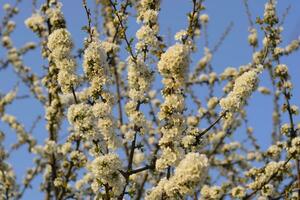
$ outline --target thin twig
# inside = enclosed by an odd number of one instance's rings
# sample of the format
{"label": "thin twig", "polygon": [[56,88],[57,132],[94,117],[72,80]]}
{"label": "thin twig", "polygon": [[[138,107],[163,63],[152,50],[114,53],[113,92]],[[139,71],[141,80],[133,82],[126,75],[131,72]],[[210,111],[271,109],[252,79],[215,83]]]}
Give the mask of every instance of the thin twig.
{"label": "thin twig", "polygon": [[85,10],[88,21],[88,27],[87,31],[88,31],[90,37],[90,41],[91,41],[94,39],[92,38],[93,36],[91,25],[91,14],[90,10],[87,6],[86,0],[83,0],[83,6]]}
{"label": "thin twig", "polygon": [[244,0],[244,2],[243,0],[246,11],[247,16],[250,27],[253,27],[254,25],[251,14],[248,2],[248,0]]}
{"label": "thin twig", "polygon": [[210,130],[226,115],[228,111],[224,111],[217,119],[218,120],[215,120],[212,124],[199,134],[196,136],[196,141],[198,142],[202,137],[203,136]]}
{"label": "thin twig", "polygon": [[133,63],[134,62],[136,63],[137,58],[133,51],[132,46],[131,48],[131,43],[128,38],[126,33],[126,29],[120,16],[118,13],[118,10],[115,3],[110,0],[109,1],[114,10],[115,14],[117,17],[119,23],[122,29],[121,31],[122,35],[123,36],[127,46],[127,49],[133,59]]}
{"label": "thin twig", "polygon": [[213,54],[218,51],[218,50],[223,43],[226,38],[232,29],[234,25],[233,21],[232,23],[231,21],[230,23],[227,27],[224,32],[221,36],[217,43],[216,44],[212,49],[211,54]]}

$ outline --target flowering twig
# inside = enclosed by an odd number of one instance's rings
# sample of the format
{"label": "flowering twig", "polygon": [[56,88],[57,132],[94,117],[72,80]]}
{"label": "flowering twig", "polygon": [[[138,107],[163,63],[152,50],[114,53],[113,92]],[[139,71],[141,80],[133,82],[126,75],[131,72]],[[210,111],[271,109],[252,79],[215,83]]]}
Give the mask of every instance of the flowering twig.
{"label": "flowering twig", "polygon": [[[275,178],[280,171],[280,168],[278,168],[264,183],[260,185],[261,186],[252,192],[246,195],[243,199],[243,200],[247,200],[252,198],[252,196],[256,194],[259,191],[267,184]],[[284,162],[283,166],[286,166],[293,157],[292,156],[290,157]]]}

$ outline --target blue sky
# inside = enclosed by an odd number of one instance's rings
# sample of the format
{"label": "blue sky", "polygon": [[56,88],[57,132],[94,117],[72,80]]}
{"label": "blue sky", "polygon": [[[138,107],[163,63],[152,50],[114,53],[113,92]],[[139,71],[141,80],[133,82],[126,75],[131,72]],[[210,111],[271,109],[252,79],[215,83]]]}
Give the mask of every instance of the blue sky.
{"label": "blue sky", "polygon": [[[208,27],[209,41],[210,47],[214,46],[230,22],[234,22],[234,26],[221,47],[213,57],[212,64],[216,72],[220,73],[228,66],[236,67],[251,62],[252,54],[252,50],[248,45],[247,41],[249,25],[242,0],[208,0],[204,3],[207,9],[203,12],[210,15],[210,21]],[[260,144],[266,147],[270,142],[270,136],[272,120],[272,97],[267,97],[255,92],[252,98],[247,109],[249,112],[249,122],[254,128],[255,134],[258,138]],[[167,38],[171,34],[171,38],[178,31],[185,28],[187,24],[186,13],[192,9],[191,0],[163,0],[160,14],[161,34]],[[69,31],[70,31],[74,40],[76,49],[82,47],[82,42],[86,34],[81,29],[87,22],[81,0],[61,0]],[[283,47],[300,34],[300,5],[297,1],[291,0],[278,1],[278,8],[279,16],[282,16],[289,4],[291,8],[284,24],[283,39]],[[41,105],[31,99],[25,99],[23,100],[17,100],[12,106],[8,107],[7,112],[16,115],[18,119],[26,125],[28,131],[32,123],[39,114],[43,115],[43,109]],[[38,40],[32,32],[25,27],[24,20],[31,15],[32,8],[30,0],[23,0],[20,5],[20,13],[14,19],[17,24],[17,28],[12,36],[14,44],[19,47],[30,41],[38,42]],[[296,52],[290,56],[282,58],[282,62],[288,65],[292,76],[292,81],[294,84],[294,91],[292,99],[292,103],[299,105],[300,92],[300,80],[296,78],[300,71],[299,63],[300,53]],[[32,157],[22,151],[11,155],[10,160],[16,169],[17,175],[22,177],[27,167],[31,167]],[[0,71],[0,92],[6,92],[13,88],[16,83],[21,82],[10,67],[4,71]],[[30,67],[39,74],[43,73],[42,66],[47,63],[41,59],[39,50],[27,54],[24,58],[24,63]],[[249,4],[252,16],[252,20],[255,21],[255,16],[262,16],[265,1],[259,0],[251,0]],[[46,124],[42,120],[37,126],[33,134],[42,142],[47,134],[44,128]],[[0,129],[4,130],[8,135],[5,145],[9,146],[16,138],[7,126],[0,122]],[[201,36],[197,45],[199,51],[193,55],[192,59],[194,63],[200,59],[203,53],[203,39]],[[35,190],[28,190],[23,199],[38,199],[42,198],[41,194]],[[270,81],[268,75],[264,73],[261,77],[261,86],[270,86]],[[130,33],[134,34],[138,27],[133,18],[130,25],[131,26]],[[28,93],[28,89],[23,86],[19,86],[19,95]],[[0,0],[1,7],[5,3],[9,3],[13,4],[15,0]],[[6,53],[0,48],[0,59],[4,57]],[[34,183],[35,188],[40,178],[39,177]],[[89,6],[93,5],[91,0],[88,0]],[[126,59],[126,53],[121,56]],[[4,12],[0,12],[1,19]],[[262,34],[258,40],[262,40]],[[169,43],[174,44],[173,39]]]}

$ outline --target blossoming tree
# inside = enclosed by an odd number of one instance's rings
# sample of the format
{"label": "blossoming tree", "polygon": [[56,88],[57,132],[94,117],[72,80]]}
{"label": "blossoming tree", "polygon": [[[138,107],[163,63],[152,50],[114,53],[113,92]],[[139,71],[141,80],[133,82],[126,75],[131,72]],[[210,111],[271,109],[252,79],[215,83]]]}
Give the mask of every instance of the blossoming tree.
{"label": "blossoming tree", "polygon": [[[296,118],[299,108],[291,103],[294,93],[288,66],[281,62],[281,58],[297,51],[300,45],[300,39],[294,40],[286,46],[282,45],[282,25],[287,14],[280,18],[277,13],[275,0],[267,0],[262,16],[253,21],[247,0],[243,1],[249,21],[248,44],[254,50],[249,62],[239,67],[228,67],[221,74],[216,73],[211,62],[214,54],[230,32],[231,26],[226,29],[219,42],[211,49],[205,41],[203,57],[196,61],[191,58],[194,53],[201,50],[197,42],[203,37],[206,41],[209,19],[203,0],[182,1],[191,5],[186,28],[176,32],[174,44],[167,44],[166,39],[160,31],[159,16],[161,9],[161,0],[82,0],[82,14],[86,19],[86,25],[82,29],[86,37],[82,42],[83,46],[74,53],[74,45],[62,9],[63,3],[58,0],[30,1],[35,11],[23,21],[39,40],[38,44],[30,42],[20,48],[16,47],[11,36],[15,31],[14,19],[19,13],[18,7],[21,0],[12,0],[13,4],[4,4],[0,28],[0,34],[3,50],[0,59],[0,73],[12,68],[20,82],[8,92],[0,92],[0,199],[22,199],[27,191],[31,188],[44,194],[45,199],[144,199],[149,200],[172,199],[201,199],[205,200],[230,199],[300,199],[300,136]],[[270,135],[271,145],[266,150],[260,146],[248,121],[247,106],[252,95],[256,91],[273,96],[273,131]],[[44,107],[44,118],[45,124],[42,142],[32,134],[34,127],[40,120],[35,121],[31,129],[19,121],[23,116],[10,115],[8,109],[24,98],[30,98]],[[33,159],[32,167],[25,174],[18,178],[14,170],[15,163],[10,161],[10,155],[18,153],[24,145]],[[38,48],[45,66],[41,74],[26,65],[23,59],[27,53]],[[7,125],[18,135],[12,146],[7,145],[5,138],[8,134],[3,124]],[[271,81],[271,89],[260,86],[261,73],[267,73]],[[136,19],[138,26],[135,36],[130,34],[131,19]],[[30,93],[25,96],[20,96],[19,84],[29,88]],[[233,137],[237,132],[245,136],[246,140],[237,140]],[[205,88],[207,93],[198,94],[198,88]],[[260,31],[263,36],[261,43],[258,36]],[[32,184],[35,179],[40,185]]]}

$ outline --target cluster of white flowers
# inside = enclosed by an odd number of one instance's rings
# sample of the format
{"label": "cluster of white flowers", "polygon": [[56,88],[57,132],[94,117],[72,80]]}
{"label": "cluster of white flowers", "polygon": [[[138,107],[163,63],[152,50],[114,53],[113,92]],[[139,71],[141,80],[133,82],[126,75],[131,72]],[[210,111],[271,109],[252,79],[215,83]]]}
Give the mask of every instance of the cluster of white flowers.
{"label": "cluster of white flowers", "polygon": [[199,122],[199,117],[191,115],[192,116],[188,116],[187,119],[187,124],[192,127],[197,127],[197,126]]}
{"label": "cluster of white flowers", "polygon": [[112,115],[112,108],[113,106],[112,101],[100,102],[97,101],[93,106],[92,109],[94,115],[97,120],[97,127],[100,131],[103,136],[108,148],[114,149],[120,146],[120,141],[117,137],[115,131],[116,126],[116,122]]}
{"label": "cluster of white flowers", "polygon": [[[128,94],[129,100],[126,104],[126,113],[130,121],[130,126],[142,133],[148,132],[150,122],[146,120],[146,118],[143,112],[139,111],[140,104],[144,103],[148,100],[146,95],[149,91],[153,80],[153,75],[150,68],[146,63],[148,57],[147,52],[157,49],[160,43],[158,39],[159,26],[157,25],[158,17],[159,1],[140,0],[137,4],[137,9],[138,13],[137,18],[137,22],[142,22],[142,26],[140,28],[136,33],[136,38],[139,40],[136,44],[136,50],[137,54],[136,58],[129,57],[127,61],[128,65]],[[128,133],[125,139],[130,139],[131,137]]]}
{"label": "cluster of white flowers", "polygon": [[[46,106],[45,111],[45,118],[49,123],[48,122],[46,126],[47,130],[48,130],[52,132],[57,132],[59,129],[60,125],[60,121],[62,118],[63,113],[62,108],[62,106],[60,100],[57,96],[53,95],[50,104]],[[52,89],[54,91],[58,88],[54,86]],[[55,75],[54,79],[56,77]]]}
{"label": "cluster of white flowers", "polygon": [[117,33],[117,26],[118,26],[116,22],[117,21],[113,11],[114,11],[112,6],[111,6],[109,1],[105,0],[97,0],[96,3],[97,4],[101,4],[101,14],[103,18],[103,31],[107,37],[107,41],[111,42],[114,40],[115,36]]}
{"label": "cluster of white flowers", "polygon": [[0,116],[2,116],[4,114],[5,108],[6,105],[11,104],[16,97],[17,93],[17,90],[15,89],[13,90],[12,90],[5,95],[3,96],[1,96],[0,101]]}
{"label": "cluster of white flowers", "polygon": [[276,66],[274,70],[275,72],[275,74],[276,76],[284,78],[288,76],[288,67],[284,64],[280,64]]}
{"label": "cluster of white flowers", "polygon": [[118,196],[122,191],[124,183],[125,185],[125,180],[124,178],[118,170],[122,170],[122,163],[118,155],[114,154],[106,154],[106,155],[95,158],[92,162],[90,168],[90,170],[93,175],[93,180],[94,178],[91,188],[92,186],[93,192],[97,194],[103,186],[108,185],[111,189],[110,193],[112,194],[109,196],[113,197]]}
{"label": "cluster of white flowers", "polygon": [[213,144],[217,144],[222,138],[226,136],[226,133],[223,131],[219,131],[219,132],[211,134],[209,134],[209,142]]}
{"label": "cluster of white flowers", "polygon": [[248,177],[254,177],[254,181],[248,184],[247,187],[248,187],[253,190],[261,189],[262,187],[266,185],[271,177],[273,177],[273,179],[276,177],[282,177],[284,174],[289,173],[291,165],[289,164],[291,163],[287,163],[284,161],[278,161],[280,162],[270,161],[265,167],[260,169],[254,168],[251,169],[247,172],[244,174]]}
{"label": "cluster of white flowers", "polygon": [[86,173],[82,178],[75,183],[75,188],[80,191],[81,190],[82,190],[84,186],[88,183],[93,181],[94,177],[95,176],[91,173]]}
{"label": "cluster of white flowers", "polygon": [[109,82],[109,78],[107,74],[108,72],[107,55],[105,51],[102,47],[100,41],[96,40],[98,41],[91,42],[87,48],[84,53],[83,67],[85,74],[89,80],[91,85],[90,89],[89,87],[90,92],[90,96],[94,96],[97,97],[100,95],[104,85]]}
{"label": "cluster of white flowers", "polygon": [[87,162],[87,158],[85,154],[83,152],[76,150],[78,151],[72,151],[70,154],[70,159],[73,165],[79,168],[85,166],[86,162]]}
{"label": "cluster of white flowers", "polygon": [[241,186],[236,186],[238,187],[234,187],[231,191],[231,193],[232,197],[236,198],[241,199],[246,196],[246,192],[245,188]]}
{"label": "cluster of white flowers", "polygon": [[263,157],[262,158],[262,153],[258,151],[251,151],[247,153],[247,160],[252,160],[261,161]]}
{"label": "cluster of white flowers", "polygon": [[27,168],[26,174],[23,180],[24,185],[29,185],[33,178],[35,177],[36,173],[36,168],[29,168],[28,170]]}
{"label": "cluster of white flowers", "polygon": [[48,47],[51,52],[51,55],[56,59],[60,59],[60,60],[70,56],[70,53],[73,47],[73,43],[71,37],[71,35],[67,29],[64,28],[53,31],[53,33],[49,35],[48,42]]}
{"label": "cluster of white flowers", "polygon": [[248,98],[249,98],[253,91],[255,91],[258,85],[259,78],[258,77],[259,72],[260,74],[260,69],[254,68],[255,69],[251,69],[238,77],[237,77],[234,83],[233,89],[227,96],[227,97],[221,99],[220,101],[220,105],[223,110],[228,112],[226,116],[227,116],[228,121],[232,121],[233,113],[240,111],[240,110],[245,104]]}
{"label": "cluster of white flowers", "polygon": [[198,128],[194,129],[192,128],[190,128],[186,130],[187,134],[188,135],[186,135],[182,138],[181,143],[185,149],[191,149],[193,150],[197,148],[195,145],[197,141],[196,138],[199,132],[199,129]]}
{"label": "cluster of white flowers", "polygon": [[[113,95],[109,92],[104,89],[110,81],[107,58],[106,52],[102,44],[99,40],[94,40],[96,41],[91,42],[87,48],[84,53],[83,69],[90,83],[90,87],[88,89],[88,93],[89,97],[95,101],[95,103],[92,108],[94,116],[97,121],[97,127],[101,132],[109,148],[116,148],[120,143],[115,135],[115,131],[116,123],[112,115],[112,109],[114,104]],[[100,96],[102,101],[98,100]]]}
{"label": "cluster of white flowers", "polygon": [[71,38],[71,36],[67,29],[63,28],[54,31],[49,35],[48,39],[48,43],[47,45],[50,51],[51,51],[49,59],[54,62],[56,66],[59,70],[57,80],[58,82],[61,86],[62,91],[65,93],[70,93],[72,90],[76,85],[78,81],[78,77],[75,73],[76,67],[76,63],[75,59],[71,56],[71,52],[73,45]]}
{"label": "cluster of white flowers", "polygon": [[[265,48],[269,48],[270,47],[271,49],[275,48],[276,50],[277,46],[281,43],[281,33],[283,30],[284,29],[280,26],[278,26],[279,19],[278,18],[276,12],[276,3],[278,3],[274,0],[273,0],[266,3],[265,6],[264,16],[262,20],[258,20],[261,22],[259,23],[265,23],[267,27],[266,29],[265,36],[263,39],[263,44]],[[280,55],[280,52],[274,50],[273,52],[272,52],[276,59],[278,59],[278,52]]]}
{"label": "cluster of white flowers", "polygon": [[65,20],[63,14],[61,10],[62,10],[62,4],[60,2],[54,1],[49,3],[54,5],[52,6],[50,6],[46,11],[46,15],[48,16],[49,20],[50,23],[53,29],[53,30],[66,27],[65,26]]}
{"label": "cluster of white flowers", "polygon": [[137,20],[138,22],[142,22],[143,24],[140,29],[136,32],[136,37],[138,40],[136,47],[137,51],[140,52],[147,50],[151,48],[155,49],[157,48],[159,44],[158,36],[159,28],[157,20],[158,22],[158,17],[159,1],[158,1],[141,0],[138,6],[138,13]]}
{"label": "cluster of white flowers", "polygon": [[273,189],[275,189],[273,185],[271,184],[268,184],[264,185],[261,191],[261,195],[265,197],[273,197],[274,195],[275,190]]}
{"label": "cluster of white flowers", "polygon": [[261,93],[267,95],[271,93],[271,91],[266,87],[264,87],[260,86],[260,88],[259,86],[257,90]]}
{"label": "cluster of white flowers", "polygon": [[99,135],[95,130],[95,120],[92,109],[90,105],[83,103],[79,103],[81,104],[74,104],[69,107],[68,112],[68,119],[69,123],[73,125],[76,131],[80,132],[82,136],[89,139],[89,138],[94,139],[99,139]]}
{"label": "cluster of white flowers", "polygon": [[[17,183],[16,177],[12,166],[6,162],[2,161],[1,162],[0,169],[1,167],[0,180],[1,184],[0,191],[0,198],[3,199],[12,198],[16,196],[17,196],[18,192]],[[0,149],[0,153],[2,153],[2,149]]]}
{"label": "cluster of white flowers", "polygon": [[174,174],[169,180],[163,179],[159,182],[157,186],[152,189],[145,199],[148,200],[153,200],[162,198],[163,196],[169,199],[176,199],[183,198],[184,196],[193,194],[195,188],[201,184],[205,179],[207,175],[208,166],[208,160],[206,156],[202,154],[196,153],[188,153],[182,161],[178,165],[175,170]]}
{"label": "cluster of white flowers", "polygon": [[12,48],[12,41],[10,37],[8,36],[3,36],[1,40],[2,44],[5,48]]}
{"label": "cluster of white flowers", "polygon": [[207,103],[207,106],[208,110],[212,110],[217,106],[218,102],[219,102],[217,97],[213,97],[209,99]]}
{"label": "cluster of white flowers", "polygon": [[232,67],[227,67],[224,71],[224,72],[220,74],[221,81],[222,80],[224,80],[234,78],[238,75],[238,72],[236,68]]}
{"label": "cluster of white flowers", "polygon": [[277,21],[278,20],[276,14],[276,1],[272,0],[270,1],[265,4],[264,17],[264,21],[269,24],[271,24]]}
{"label": "cluster of white flowers", "polygon": [[15,66],[17,72],[20,72],[24,70],[25,72],[25,70],[29,70],[29,69],[24,67],[18,51],[16,48],[11,48],[10,50],[9,48],[8,54],[7,56],[9,61]]}
{"label": "cluster of white flowers", "polygon": [[[132,125],[136,126],[136,128],[138,128],[140,133],[144,134],[147,130],[148,129],[147,125],[147,121],[143,112],[139,111],[138,108],[139,103],[135,101],[131,100],[126,103],[125,108],[126,113],[129,118],[130,122],[132,122]],[[127,137],[127,139],[130,139],[132,137]]]}
{"label": "cluster of white flowers", "polygon": [[201,14],[199,18],[201,22],[201,23],[206,24],[208,23],[209,19],[209,18],[208,14],[202,14],[202,16]]}
{"label": "cluster of white flowers", "polygon": [[174,39],[178,41],[183,41],[183,39],[187,37],[188,33],[186,30],[181,30],[175,34]]}
{"label": "cluster of white flowers", "polygon": [[284,55],[288,55],[294,52],[299,49],[300,45],[300,36],[298,39],[294,40],[292,40],[290,44],[288,44],[285,48],[277,47],[275,48],[273,53],[276,58],[278,58],[280,56]]}
{"label": "cluster of white flowers", "polygon": [[55,141],[51,140],[46,140],[44,145],[43,147],[41,146],[37,146],[37,150],[38,148],[42,148],[42,149],[44,153],[44,154],[49,155],[56,153],[58,145],[57,147],[57,145]]}
{"label": "cluster of white flowers", "polygon": [[136,48],[138,51],[142,51],[145,50],[148,46],[152,46],[155,47],[159,44],[156,35],[158,32],[158,30],[154,30],[154,29],[148,26],[142,26],[136,33],[136,38],[140,41],[136,44]]}
{"label": "cluster of white flowers", "polygon": [[211,61],[212,57],[212,55],[209,49],[207,48],[205,48],[204,51],[204,57],[202,58],[201,59],[198,63],[198,67],[201,69],[203,69],[206,65],[207,67],[207,64]]}
{"label": "cluster of white flowers", "polygon": [[127,116],[129,117],[130,122],[132,122],[134,126],[135,126],[139,128],[141,133],[145,133],[148,129],[147,127],[148,123],[144,115],[141,111],[138,110],[138,104],[139,104],[146,101],[147,99],[146,95],[149,91],[150,90],[153,79],[152,73],[149,68],[142,60],[138,59],[134,62],[131,57],[128,60],[128,93],[129,101],[127,102],[125,107]]}
{"label": "cluster of white flowers", "polygon": [[157,186],[152,188],[150,192],[150,194],[149,192],[145,198],[145,200],[153,200],[162,199],[162,197],[164,197],[166,198],[164,199],[168,199],[164,196],[165,190],[164,188],[168,181],[166,178],[164,178],[160,180]]}
{"label": "cluster of white flowers", "polygon": [[289,154],[294,155],[296,157],[298,156],[299,158],[300,152],[300,136],[293,138],[291,143],[291,147],[290,147],[287,149]]}
{"label": "cluster of white flowers", "polygon": [[185,107],[184,98],[182,92],[185,82],[187,74],[189,63],[189,50],[185,45],[181,44],[176,44],[171,47],[163,54],[162,53],[161,59],[158,63],[158,69],[163,78],[162,82],[164,83],[163,95],[165,99],[164,103],[160,106],[159,119],[165,121],[165,125],[161,129],[162,137],[159,142],[162,150],[161,158],[158,159],[156,165],[156,169],[162,170],[169,166],[174,165],[178,159],[180,153],[179,146],[179,142],[183,132],[186,128],[186,123],[184,118],[183,113]]}
{"label": "cluster of white flowers", "polygon": [[130,57],[128,60],[128,85],[129,89],[128,94],[129,98],[133,100],[134,101],[139,101],[141,102],[145,100],[145,95],[149,90],[151,86],[153,79],[152,73],[149,68],[143,61],[139,59],[135,63]]}
{"label": "cluster of white flowers", "polygon": [[72,148],[72,143],[71,142],[67,142],[62,145],[60,147],[58,151],[60,153],[65,156],[69,153],[71,152]]}
{"label": "cluster of white flowers", "polygon": [[267,153],[270,157],[275,158],[279,158],[280,155],[283,149],[283,145],[281,144],[274,144],[276,145],[272,145],[268,148]]}
{"label": "cluster of white flowers", "polygon": [[223,98],[220,100],[220,104],[223,110],[227,110],[231,112],[237,112],[245,103],[247,99],[256,88],[259,80],[258,77],[258,71],[255,69],[251,70],[248,70],[250,71],[244,73],[235,80],[234,86],[232,92],[229,93],[227,97]]}
{"label": "cluster of white flowers", "polygon": [[60,188],[64,187],[64,183],[65,185],[63,178],[61,177],[56,177],[53,183],[55,187],[62,187]]}
{"label": "cluster of white flowers", "polygon": [[133,159],[133,163],[137,166],[139,166],[145,159],[145,153],[139,150],[135,150]]}
{"label": "cluster of white flowers", "polygon": [[[192,194],[194,190],[197,186],[203,182],[207,175],[208,166],[209,166],[207,157],[205,155],[196,153],[190,153],[185,156],[185,157],[179,164],[176,168],[175,171],[174,175],[173,175],[165,186],[166,193],[169,197],[173,197],[174,198],[180,196],[184,196],[188,194]],[[193,165],[190,164],[193,163]],[[180,195],[177,194],[179,193]]]}
{"label": "cluster of white flowers", "polygon": [[[158,69],[161,74],[165,80],[163,82],[165,85],[173,88],[178,90],[181,86],[182,87],[186,78],[189,64],[189,49],[185,45],[177,43],[169,48],[163,55],[162,53],[161,59],[158,63]],[[172,83],[170,79],[174,79],[173,84]]]}
{"label": "cluster of white flowers", "polygon": [[248,41],[251,46],[256,47],[258,42],[257,30],[255,28],[251,28],[249,31],[250,33],[248,37]]}
{"label": "cluster of white flowers", "polygon": [[299,49],[300,45],[300,37],[296,40],[294,40],[288,45],[284,48],[284,53],[287,55]]}
{"label": "cluster of white flowers", "polygon": [[204,185],[201,190],[201,200],[209,199],[212,200],[216,200],[221,199],[221,198],[224,194],[224,192],[221,187],[217,186],[211,186],[211,187],[207,185]]}
{"label": "cluster of white flowers", "polygon": [[[18,142],[12,147],[17,148],[26,143],[27,144],[29,145],[29,149],[31,149],[36,143],[35,139],[28,133],[20,122],[18,122],[15,116],[7,114],[4,114],[1,118],[2,121],[8,124],[11,128],[15,130],[16,133],[18,138]],[[1,112],[0,114],[1,116]]]}
{"label": "cluster of white flowers", "polygon": [[260,64],[262,60],[264,57],[264,52],[262,51],[256,51],[258,52],[254,52],[252,56],[253,62],[255,64]]}
{"label": "cluster of white flowers", "polygon": [[286,123],[284,123],[281,127],[280,132],[282,133],[280,134],[287,135],[290,133],[291,128],[290,124]]}
{"label": "cluster of white flowers", "polygon": [[43,16],[38,13],[34,13],[32,16],[25,20],[25,25],[29,28],[34,32],[42,32],[46,30],[45,20]]}
{"label": "cluster of white flowers", "polygon": [[[118,52],[120,48],[119,45],[116,44],[111,42],[105,41],[100,41],[100,46],[104,49],[107,54],[110,53],[116,53]],[[96,31],[95,29],[93,33],[97,36]]]}
{"label": "cluster of white flowers", "polygon": [[5,35],[9,35],[10,34],[15,30],[16,24],[14,21],[10,20],[7,22],[6,29],[8,30],[3,34]]}
{"label": "cluster of white flowers", "polygon": [[240,148],[241,146],[241,144],[239,142],[235,141],[233,142],[232,142],[225,144],[224,145],[221,150],[224,152],[227,152],[236,150]]}
{"label": "cluster of white flowers", "polygon": [[8,11],[12,8],[10,4],[9,3],[5,3],[3,6],[3,10],[6,11]]}

